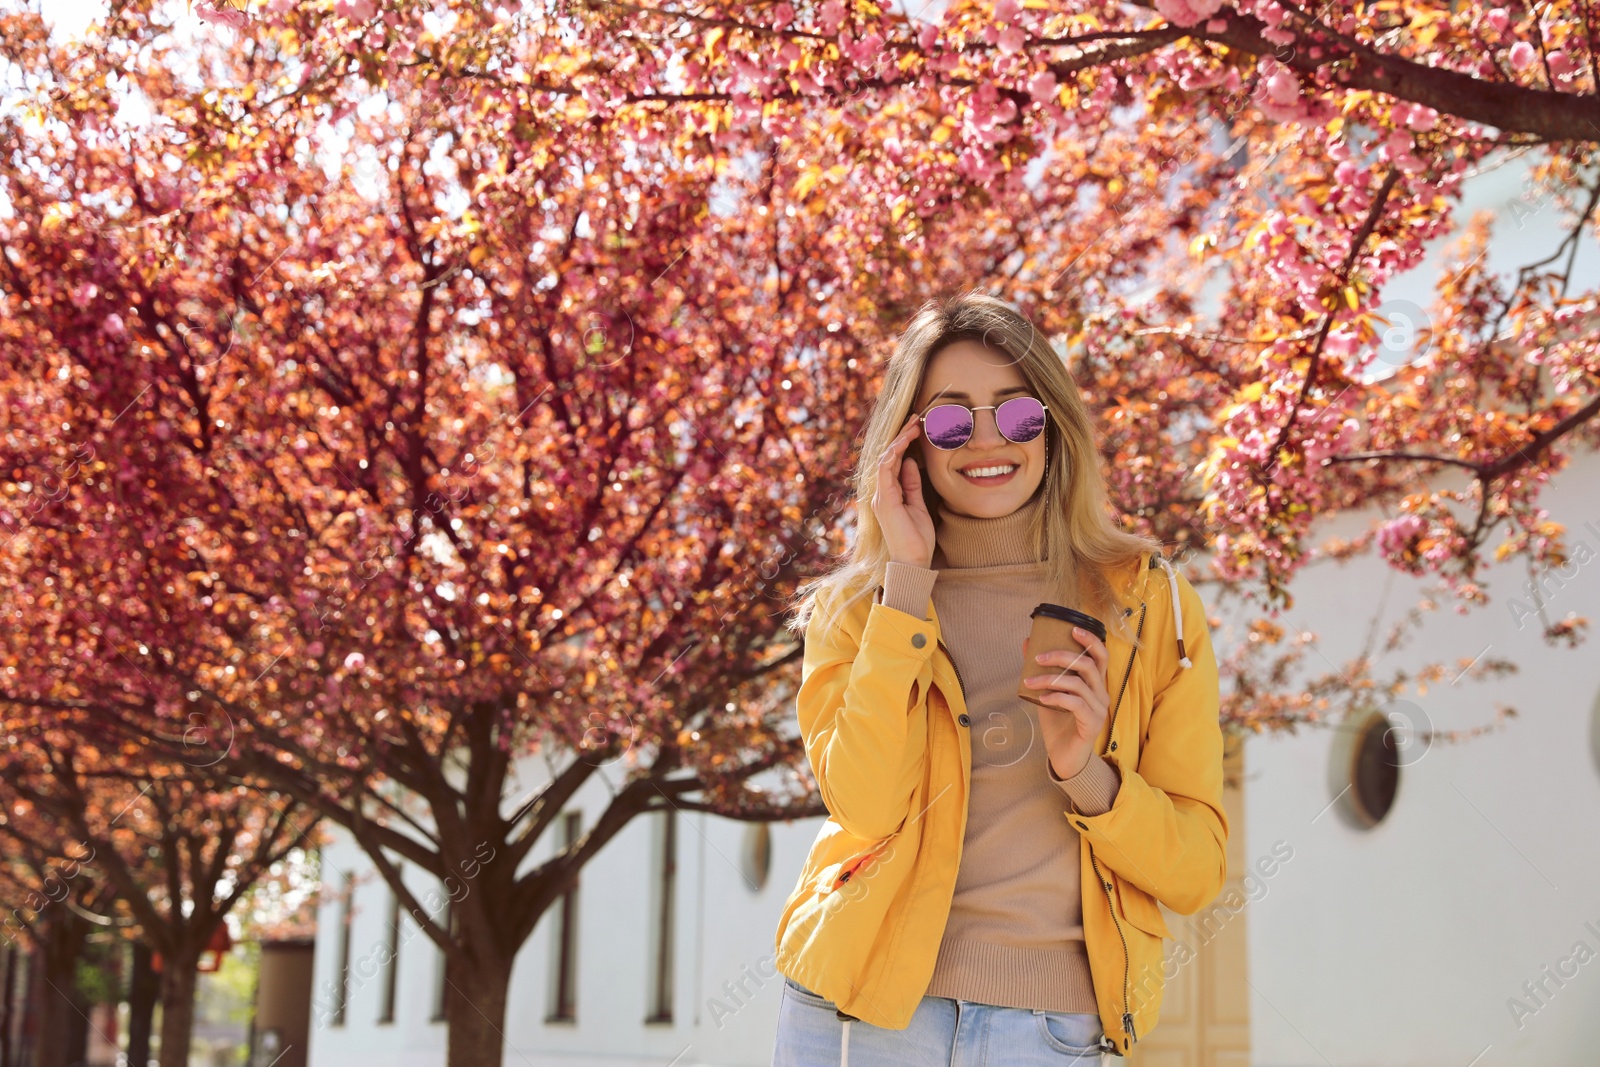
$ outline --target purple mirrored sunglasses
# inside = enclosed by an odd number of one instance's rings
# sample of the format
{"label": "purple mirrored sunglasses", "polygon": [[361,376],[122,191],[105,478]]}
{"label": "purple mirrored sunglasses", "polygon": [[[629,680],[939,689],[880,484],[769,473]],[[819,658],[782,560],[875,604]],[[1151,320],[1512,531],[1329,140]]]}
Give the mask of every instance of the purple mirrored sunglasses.
{"label": "purple mirrored sunglasses", "polygon": [[1019,444],[1033,440],[1044,430],[1046,406],[1036,398],[1029,396],[1016,396],[997,405],[970,407],[961,404],[947,403],[934,406],[919,417],[929,444],[942,450],[955,450],[967,444],[975,430],[976,411],[993,410],[997,429],[1006,440]]}

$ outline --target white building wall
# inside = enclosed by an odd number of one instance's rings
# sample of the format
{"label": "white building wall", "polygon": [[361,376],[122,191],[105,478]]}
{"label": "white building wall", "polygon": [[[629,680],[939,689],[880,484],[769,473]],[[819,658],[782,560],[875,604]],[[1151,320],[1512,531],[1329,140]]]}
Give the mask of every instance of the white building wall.
{"label": "white building wall", "polygon": [[[1282,840],[1295,850],[1248,911],[1253,1063],[1262,1067],[1432,1067],[1442,1064],[1548,1067],[1600,1063],[1600,771],[1595,730],[1600,673],[1594,635],[1576,651],[1544,643],[1538,618],[1522,618],[1514,601],[1528,602],[1526,566],[1497,565],[1486,572],[1490,605],[1459,616],[1446,593],[1411,644],[1375,659],[1375,677],[1437,661],[1458,662],[1456,670],[1409,701],[1436,730],[1467,730],[1494,722],[1496,705],[1512,705],[1520,713],[1494,732],[1453,743],[1438,741],[1407,754],[1394,807],[1376,828],[1358,830],[1337,815],[1330,779],[1331,730],[1315,728],[1248,741],[1246,794],[1247,856],[1260,857]],[[1368,621],[1380,611],[1379,640],[1420,595],[1424,582],[1388,571],[1370,558],[1312,565],[1296,579],[1288,624],[1317,635],[1311,668],[1345,670],[1364,644]],[[1588,452],[1561,474],[1545,500],[1552,520],[1567,524],[1572,563],[1544,579],[1549,616],[1600,612],[1600,459]],[[1515,675],[1485,682],[1456,675],[1479,654],[1517,663]],[[1349,517],[1318,532],[1349,536],[1366,527],[1365,518]],[[1563,982],[1548,981],[1541,971],[1575,954]],[[1543,980],[1549,992],[1530,996],[1523,983]],[[1394,705],[1401,718],[1418,717],[1407,705]],[[1515,1019],[1512,998],[1527,1006]]]}
{"label": "white building wall", "polygon": [[[1551,980],[1542,969],[1600,956],[1600,744],[1595,725],[1600,684],[1595,632],[1577,650],[1551,647],[1540,636],[1541,624],[1514,606],[1531,575],[1522,565],[1490,565],[1482,578],[1491,604],[1459,615],[1447,590],[1410,644],[1377,658],[1374,677],[1436,661],[1499,657],[1518,664],[1517,673],[1488,683],[1452,675],[1404,697],[1440,730],[1465,730],[1493,722],[1497,703],[1521,712],[1495,732],[1456,744],[1437,742],[1402,770],[1398,797],[1389,818],[1372,830],[1356,829],[1338,816],[1329,782],[1332,734],[1323,728],[1249,739],[1246,790],[1247,856],[1261,858],[1280,840],[1294,849],[1294,858],[1263,883],[1264,897],[1247,909],[1253,1058],[1256,1067],[1435,1067],[1440,1064],[1548,1067],[1600,1063],[1600,962],[1565,964],[1568,979]],[[1373,612],[1384,603],[1377,644],[1432,582],[1397,574],[1368,555],[1346,564],[1319,562],[1296,577],[1288,623],[1317,635],[1312,670],[1344,669],[1365,643]],[[1554,251],[1567,226],[1551,200],[1529,183],[1524,160],[1470,178],[1458,221],[1487,210],[1496,216],[1486,263],[1504,277]],[[1541,581],[1554,590],[1547,608],[1552,620],[1572,612],[1600,619],[1600,456],[1584,452],[1554,478],[1540,500],[1552,521],[1565,523],[1574,565]],[[1383,291],[1400,338],[1408,340],[1412,306],[1426,309],[1453,237],[1432,242],[1426,263]],[[1330,536],[1354,537],[1387,515],[1371,510],[1321,524],[1310,544]],[[1600,285],[1600,247],[1586,238],[1575,263],[1573,292]],[[1421,352],[1386,351],[1385,362],[1402,365]],[[1464,487],[1460,472],[1445,471],[1434,484]],[[1235,628],[1218,636],[1219,648],[1240,639]],[[1514,1020],[1512,997],[1527,1006]]]}

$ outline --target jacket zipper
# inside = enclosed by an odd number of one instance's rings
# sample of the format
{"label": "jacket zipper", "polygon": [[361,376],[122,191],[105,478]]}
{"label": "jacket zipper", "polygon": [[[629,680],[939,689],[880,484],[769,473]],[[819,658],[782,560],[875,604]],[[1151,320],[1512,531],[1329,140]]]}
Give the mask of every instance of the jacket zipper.
{"label": "jacket zipper", "polygon": [[[1123,993],[1124,1009],[1122,1024],[1132,1044],[1137,1042],[1129,1001],[1130,962],[1125,935],[1117,918],[1112,899],[1112,882],[1106,881],[1100,870],[1091,844],[1090,847],[1091,865],[1106,895],[1109,909],[1121,941],[1124,955],[1124,986]],[[1129,679],[1145,619],[1146,605],[1141,601],[1140,618],[1135,640],[1111,715],[1107,749],[1102,754],[1109,753],[1116,718]]]}
{"label": "jacket zipper", "polygon": [[959,688],[962,696],[963,702],[965,705],[965,688],[963,679],[961,677],[958,666],[953,655],[941,639],[938,642],[938,647],[944,650],[957,678]]}

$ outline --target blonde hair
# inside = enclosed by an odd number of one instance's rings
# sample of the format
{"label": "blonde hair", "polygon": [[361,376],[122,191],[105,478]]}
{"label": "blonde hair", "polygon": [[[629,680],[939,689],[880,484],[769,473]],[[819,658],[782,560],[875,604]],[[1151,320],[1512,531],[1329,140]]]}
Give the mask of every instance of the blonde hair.
{"label": "blonde hair", "polygon": [[[868,421],[853,480],[856,503],[856,534],[844,562],[825,574],[800,584],[791,599],[790,631],[803,635],[819,606],[821,625],[834,625],[857,599],[872,595],[884,579],[890,553],[870,503],[876,494],[878,461],[911,414],[928,365],[938,352],[955,341],[974,340],[1016,365],[1036,396],[1047,405],[1046,446],[1050,461],[1042,481],[1043,505],[1031,530],[1034,546],[1044,548],[1055,596],[1040,596],[1090,612],[1130,644],[1135,638],[1111,582],[1116,571],[1136,565],[1143,551],[1161,551],[1158,539],[1121,528],[1114,519],[1107,498],[1093,421],[1066,362],[1027,318],[1004,301],[984,293],[970,291],[944,301],[926,301],[901,334]],[[937,523],[939,498],[923,469],[923,496]]]}

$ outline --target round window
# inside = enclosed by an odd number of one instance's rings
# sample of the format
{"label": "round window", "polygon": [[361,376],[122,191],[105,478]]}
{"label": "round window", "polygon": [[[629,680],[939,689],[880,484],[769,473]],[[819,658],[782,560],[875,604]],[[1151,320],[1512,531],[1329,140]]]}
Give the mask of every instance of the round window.
{"label": "round window", "polygon": [[756,822],[746,826],[741,853],[741,871],[748,888],[753,892],[759,892],[766,883],[770,867],[771,853],[771,838],[769,825],[765,822]]}
{"label": "round window", "polygon": [[1374,712],[1359,723],[1350,751],[1350,811],[1364,825],[1378,825],[1394,806],[1396,793],[1400,790],[1400,748],[1395,740],[1395,726],[1384,713]]}

